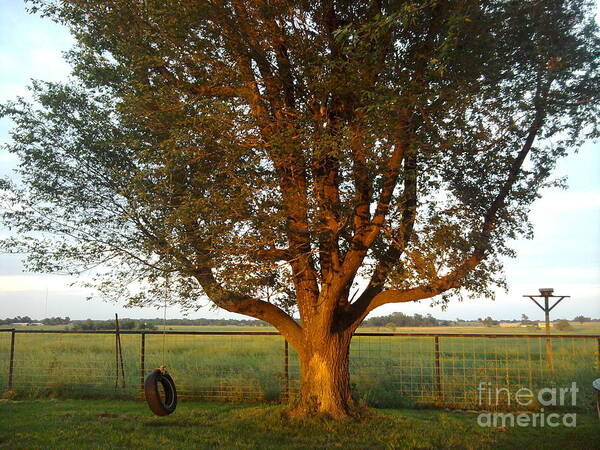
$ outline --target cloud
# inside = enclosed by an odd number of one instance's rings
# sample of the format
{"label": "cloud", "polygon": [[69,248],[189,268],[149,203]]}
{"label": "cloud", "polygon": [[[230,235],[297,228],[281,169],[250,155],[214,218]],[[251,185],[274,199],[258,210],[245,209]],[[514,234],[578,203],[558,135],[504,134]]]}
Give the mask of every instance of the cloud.
{"label": "cloud", "polygon": [[585,211],[591,211],[600,214],[600,192],[596,191],[555,191],[549,192],[536,203],[533,209],[533,217],[541,215],[552,215],[555,219],[557,214],[564,213],[569,213]]}
{"label": "cloud", "polygon": [[562,267],[547,267],[543,268],[519,267],[515,269],[508,268],[507,273],[513,279],[521,285],[523,280],[527,280],[531,284],[535,285],[547,283],[550,279],[555,283],[561,283],[565,280],[569,280],[569,284],[578,283],[600,283],[600,270],[597,266],[591,267],[579,267],[566,266]]}
{"label": "cloud", "polygon": [[0,276],[0,291],[14,293],[24,291],[45,291],[47,289],[53,291],[68,291],[72,293],[83,294],[89,292],[82,288],[69,285],[75,280],[71,277],[54,275],[36,274],[29,274],[27,275],[6,275]]}

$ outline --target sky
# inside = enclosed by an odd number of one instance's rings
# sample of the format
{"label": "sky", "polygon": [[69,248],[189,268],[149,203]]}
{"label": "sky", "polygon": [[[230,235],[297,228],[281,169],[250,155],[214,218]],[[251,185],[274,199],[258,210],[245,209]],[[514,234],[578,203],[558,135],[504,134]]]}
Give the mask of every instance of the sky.
{"label": "sky", "polygon": [[[398,311],[408,314],[430,314],[441,319],[475,319],[488,316],[498,319],[519,319],[524,313],[534,320],[543,320],[543,312],[523,295],[537,293],[539,287],[552,287],[556,295],[571,295],[552,311],[552,318],[572,318],[580,314],[600,318],[600,142],[588,142],[579,151],[559,162],[554,177],[568,176],[568,190],[548,190],[533,206],[531,215],[535,236],[533,240],[520,240],[513,244],[519,257],[506,261],[506,276],[510,291],[498,290],[495,300],[477,299],[450,303],[445,310],[426,301],[384,306],[371,313],[378,316]],[[1,0],[0,5],[0,103],[21,95],[27,97],[27,86],[32,78],[53,81],[65,80],[70,70],[61,54],[74,44],[66,29],[46,19],[27,14],[22,0]],[[87,301],[88,291],[70,284],[75,280],[65,276],[25,273],[18,255],[0,255],[0,318],[27,315],[37,319],[54,316],[68,316],[72,319],[108,319],[116,312],[121,317],[139,318],[162,317],[162,311],[150,308],[124,308],[117,304],[97,300]],[[186,316],[192,318],[243,318],[220,309],[209,308],[207,300],[201,301],[202,308]],[[9,176],[17,163],[16,158],[0,148],[0,176]],[[0,118],[0,144],[8,141],[9,120]],[[171,318],[183,317],[183,312],[176,308],[168,308],[167,315]]]}

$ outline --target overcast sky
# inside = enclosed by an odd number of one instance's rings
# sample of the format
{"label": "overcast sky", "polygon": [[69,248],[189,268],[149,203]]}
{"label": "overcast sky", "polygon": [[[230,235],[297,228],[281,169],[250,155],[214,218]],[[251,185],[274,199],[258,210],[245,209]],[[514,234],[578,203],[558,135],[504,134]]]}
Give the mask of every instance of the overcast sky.
{"label": "overcast sky", "polygon": [[[543,313],[529,300],[521,298],[523,294],[535,294],[539,287],[553,287],[556,294],[571,295],[553,311],[553,317],[571,318],[580,314],[600,318],[600,143],[589,142],[579,151],[560,162],[555,176],[568,176],[569,188],[565,191],[556,190],[546,191],[544,196],[534,204],[531,217],[535,232],[535,239],[514,243],[519,257],[506,263],[506,275],[510,290],[506,293],[500,290],[495,301],[484,299],[450,303],[444,312],[438,307],[431,307],[428,301],[397,305],[387,305],[376,310],[372,315],[381,315],[394,311],[425,314],[429,313],[439,318],[453,319],[457,317],[473,319],[490,315],[495,318],[518,319],[523,313],[534,319],[543,319]],[[60,53],[72,46],[72,40],[65,29],[47,20],[27,14],[22,0],[1,0],[0,5],[0,102],[13,99],[18,95],[27,96],[27,86],[32,78],[53,81],[64,80],[70,72]],[[69,285],[72,279],[62,276],[23,273],[19,257],[0,254],[0,318],[27,315],[36,318],[55,316],[69,316],[76,319],[108,319],[117,311],[121,317],[140,318],[162,316],[162,312],[149,308],[124,309],[115,304],[98,301],[86,301],[87,291]],[[10,175],[17,162],[15,157],[0,149],[0,176]],[[204,307],[188,317],[237,317],[224,311]],[[0,143],[6,142],[11,124],[7,119],[0,119]],[[169,317],[181,317],[183,313],[174,308],[168,311]]]}

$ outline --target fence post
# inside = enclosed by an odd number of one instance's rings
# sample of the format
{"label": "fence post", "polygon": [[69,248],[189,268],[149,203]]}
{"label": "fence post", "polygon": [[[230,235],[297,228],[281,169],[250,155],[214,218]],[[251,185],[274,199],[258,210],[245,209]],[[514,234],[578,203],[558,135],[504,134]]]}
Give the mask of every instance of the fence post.
{"label": "fence post", "polygon": [[598,364],[599,374],[600,372],[600,338],[597,339],[598,349]]}
{"label": "fence post", "polygon": [[14,363],[15,341],[15,330],[11,330],[11,337],[10,358],[9,363],[8,384],[7,389],[9,392],[12,391],[13,385],[13,377]]}
{"label": "fence post", "polygon": [[285,378],[284,397],[287,402],[289,399],[289,352],[288,343],[286,339],[284,337],[284,380]]}
{"label": "fence post", "polygon": [[118,386],[119,372],[119,365],[120,363],[121,375],[121,383],[123,388],[125,387],[124,364],[123,362],[120,329],[118,318],[118,314],[115,313],[115,332],[116,354],[116,371],[115,390]]}
{"label": "fence post", "polygon": [[143,331],[141,334],[141,343],[140,364],[140,386],[142,393],[144,390],[145,368],[145,334]]}
{"label": "fence post", "polygon": [[436,388],[438,401],[442,401],[442,387],[441,380],[440,359],[439,336],[435,336],[435,364],[436,384]]}
{"label": "fence post", "polygon": [[118,386],[119,372],[119,365],[118,344],[118,331],[116,331],[116,325],[115,328],[115,378],[115,388],[116,390]]}

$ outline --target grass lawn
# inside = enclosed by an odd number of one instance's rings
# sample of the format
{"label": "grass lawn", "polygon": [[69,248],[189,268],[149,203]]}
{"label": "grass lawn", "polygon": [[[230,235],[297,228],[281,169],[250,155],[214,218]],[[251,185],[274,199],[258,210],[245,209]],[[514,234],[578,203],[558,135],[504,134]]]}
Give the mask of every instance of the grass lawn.
{"label": "grass lawn", "polygon": [[370,417],[338,423],[324,420],[313,420],[302,422],[290,422],[282,417],[282,408],[278,406],[213,403],[181,403],[174,415],[163,418],[154,417],[141,401],[88,400],[43,400],[9,401],[5,400],[0,403],[0,448],[22,449],[47,448],[201,448],[397,448],[437,449],[442,448],[496,449],[533,448],[587,449],[598,448],[598,418],[591,414],[577,414],[577,428],[518,428],[500,429],[482,428],[477,425],[475,414],[446,412],[434,410],[375,410]]}

